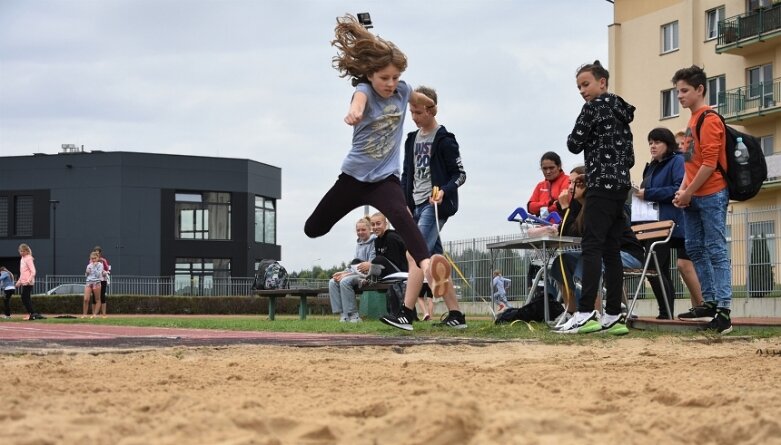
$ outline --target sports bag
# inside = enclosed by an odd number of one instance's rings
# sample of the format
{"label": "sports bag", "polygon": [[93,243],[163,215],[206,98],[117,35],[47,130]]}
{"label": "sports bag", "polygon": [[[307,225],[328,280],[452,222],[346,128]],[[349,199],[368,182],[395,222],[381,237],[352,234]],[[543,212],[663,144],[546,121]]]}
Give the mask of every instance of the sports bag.
{"label": "sports bag", "polygon": [[[706,110],[699,118],[696,125],[696,133],[699,141],[701,127],[707,114],[715,114],[721,119],[726,131],[726,148],[727,172],[720,164],[716,165],[728,184],[729,199],[737,201],[745,201],[754,197],[759,191],[763,183],[767,178],[767,166],[764,154],[759,139],[751,135],[741,132],[726,124],[723,116],[713,110]],[[744,165],[738,163],[734,154],[736,150],[737,140],[740,136],[748,149],[749,157],[748,163]],[[742,175],[748,175],[751,179],[743,187],[738,180]]]}
{"label": "sports bag", "polygon": [[271,259],[265,259],[260,262],[255,277],[253,285],[253,289],[263,290],[278,289],[289,289],[288,274],[286,270],[278,261]]}

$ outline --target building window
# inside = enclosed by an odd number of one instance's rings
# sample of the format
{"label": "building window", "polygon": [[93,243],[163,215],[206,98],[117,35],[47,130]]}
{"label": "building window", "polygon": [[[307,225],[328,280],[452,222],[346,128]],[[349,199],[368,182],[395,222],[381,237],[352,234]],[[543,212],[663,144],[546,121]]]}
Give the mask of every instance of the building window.
{"label": "building window", "polygon": [[710,40],[714,39],[718,37],[718,29],[719,21],[724,20],[725,14],[725,10],[724,6],[722,6],[714,9],[712,9],[706,12],[706,40]]}
{"label": "building window", "polygon": [[772,134],[767,136],[760,137],[760,141],[763,153],[765,156],[769,156],[773,155],[774,151],[774,137]]}
{"label": "building window", "polygon": [[14,206],[14,235],[20,237],[29,237],[33,235],[33,196],[16,196]]}
{"label": "building window", "polygon": [[748,95],[748,99],[757,99],[762,98],[761,103],[764,108],[773,104],[773,76],[772,63],[760,66],[751,68],[747,70]]}
{"label": "building window", "polygon": [[9,201],[8,197],[0,197],[0,237],[9,237]]}
{"label": "building window", "polygon": [[174,292],[178,295],[225,295],[225,287],[229,284],[227,280],[230,276],[230,259],[192,258],[177,258],[175,268],[175,287]]}
{"label": "building window", "polygon": [[725,87],[726,83],[724,75],[719,76],[708,79],[707,83],[708,97],[708,105],[715,107],[723,106],[725,102]]}
{"label": "building window", "polygon": [[667,53],[678,49],[678,21],[677,21],[661,26],[662,42],[662,53]]}
{"label": "building window", "polygon": [[276,244],[276,219],[275,200],[259,196],[255,196],[255,242],[259,243]]}
{"label": "building window", "polygon": [[772,0],[746,0],[746,11],[751,12],[756,11],[760,9],[770,8],[772,5]]}
{"label": "building window", "polygon": [[183,192],[175,194],[176,206],[176,239],[217,240],[231,240],[231,193],[212,192]]}
{"label": "building window", "polygon": [[666,118],[678,116],[679,112],[679,103],[677,99],[677,89],[670,89],[661,92],[661,117]]}

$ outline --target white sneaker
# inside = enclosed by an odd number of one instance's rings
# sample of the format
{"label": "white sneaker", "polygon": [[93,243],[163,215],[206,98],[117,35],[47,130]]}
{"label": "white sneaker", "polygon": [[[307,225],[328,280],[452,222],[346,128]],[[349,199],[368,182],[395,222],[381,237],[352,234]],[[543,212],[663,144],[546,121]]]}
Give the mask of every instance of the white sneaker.
{"label": "white sneaker", "polygon": [[343,323],[348,322],[348,315],[346,314],[342,314],[339,320],[340,323]]}
{"label": "white sneaker", "polygon": [[616,315],[605,314],[601,317],[601,323],[603,327],[603,329],[608,329],[614,325],[622,318],[622,314]]}
{"label": "white sneaker", "polygon": [[599,320],[599,315],[596,310],[589,312],[576,312],[573,317],[560,328],[554,332],[562,334],[593,333],[602,330],[602,326]]}
{"label": "white sneaker", "polygon": [[362,320],[358,312],[352,314],[347,317],[347,322],[352,323],[358,323],[362,322]]}
{"label": "white sneaker", "polygon": [[560,315],[559,316],[555,321],[554,330],[558,330],[559,329],[572,319],[573,315],[565,311]]}

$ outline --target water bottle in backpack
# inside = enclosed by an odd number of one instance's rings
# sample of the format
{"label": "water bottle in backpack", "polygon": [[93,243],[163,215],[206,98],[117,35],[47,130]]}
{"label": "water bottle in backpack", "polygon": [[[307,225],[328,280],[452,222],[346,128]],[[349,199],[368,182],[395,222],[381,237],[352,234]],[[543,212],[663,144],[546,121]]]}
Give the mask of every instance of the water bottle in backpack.
{"label": "water bottle in backpack", "polygon": [[739,170],[737,177],[739,187],[751,186],[751,174],[748,165],[750,157],[748,149],[744,142],[742,137],[738,137],[736,140],[736,146],[733,154]]}

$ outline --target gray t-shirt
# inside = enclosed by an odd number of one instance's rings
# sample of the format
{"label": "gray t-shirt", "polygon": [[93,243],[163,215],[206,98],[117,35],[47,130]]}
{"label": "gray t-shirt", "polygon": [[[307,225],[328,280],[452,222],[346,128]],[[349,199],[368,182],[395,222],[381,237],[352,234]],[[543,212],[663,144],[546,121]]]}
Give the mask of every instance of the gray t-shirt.
{"label": "gray t-shirt", "polygon": [[377,182],[391,175],[400,176],[400,163],[401,159],[400,148],[403,131],[403,123],[411,91],[409,86],[404,81],[400,81],[396,91],[390,98],[386,99],[378,95],[368,83],[360,83],[356,88],[356,92],[363,92],[367,97],[367,102],[362,121],[354,126],[353,143],[350,151],[344,160],[341,168],[343,172],[362,182]]}
{"label": "gray t-shirt", "polygon": [[419,130],[417,133],[413,149],[414,178],[413,189],[413,200],[416,205],[426,203],[432,192],[431,171],[431,153],[433,141],[440,126],[437,126],[431,133],[425,134]]}

